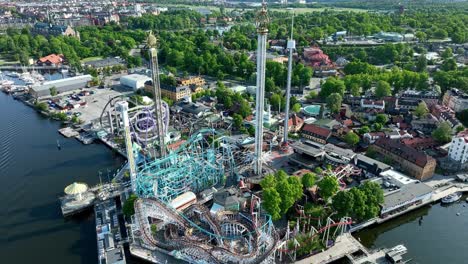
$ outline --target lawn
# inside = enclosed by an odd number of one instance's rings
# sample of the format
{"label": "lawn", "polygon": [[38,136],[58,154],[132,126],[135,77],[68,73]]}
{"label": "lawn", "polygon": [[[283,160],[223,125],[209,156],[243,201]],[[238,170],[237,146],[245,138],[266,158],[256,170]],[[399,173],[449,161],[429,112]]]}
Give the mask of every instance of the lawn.
{"label": "lawn", "polygon": [[91,57],[85,58],[81,60],[81,63],[85,63],[87,62],[94,61],[102,59],[102,58],[101,56],[97,56],[95,57]]}

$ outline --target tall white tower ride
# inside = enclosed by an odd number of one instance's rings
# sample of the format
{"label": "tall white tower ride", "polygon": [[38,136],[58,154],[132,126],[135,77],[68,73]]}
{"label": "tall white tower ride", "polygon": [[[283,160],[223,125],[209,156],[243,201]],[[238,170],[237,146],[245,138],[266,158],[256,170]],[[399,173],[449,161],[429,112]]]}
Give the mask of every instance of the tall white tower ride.
{"label": "tall white tower ride", "polygon": [[262,175],[262,165],[263,161],[262,157],[263,145],[263,122],[264,108],[265,86],[266,51],[266,42],[268,30],[269,19],[266,7],[266,4],[263,0],[262,7],[257,15],[256,22],[257,32],[258,36],[257,57],[257,82],[256,105],[256,120],[255,143],[255,154],[254,173],[258,175]]}
{"label": "tall white tower ride", "polygon": [[283,142],[287,144],[289,128],[288,127],[289,119],[289,115],[291,86],[292,68],[293,52],[295,48],[296,44],[294,39],[293,41],[293,38],[294,14],[292,18],[291,31],[291,36],[287,43],[287,47],[289,51],[288,66],[287,82],[286,95],[286,107],[285,112],[284,129]]}
{"label": "tall white tower ride", "polygon": [[130,129],[130,125],[128,113],[128,102],[122,101],[117,103],[117,110],[120,112],[123,125],[124,132],[124,136],[126,148],[127,158],[129,165],[130,176],[131,182],[132,190],[135,194],[136,190],[136,174],[137,176],[135,160],[134,156],[132,138],[131,139]]}

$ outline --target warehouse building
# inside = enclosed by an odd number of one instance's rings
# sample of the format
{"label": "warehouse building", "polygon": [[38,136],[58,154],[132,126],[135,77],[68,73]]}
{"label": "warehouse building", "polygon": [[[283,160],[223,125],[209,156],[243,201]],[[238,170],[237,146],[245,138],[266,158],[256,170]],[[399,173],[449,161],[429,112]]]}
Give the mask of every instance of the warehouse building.
{"label": "warehouse building", "polygon": [[132,88],[132,90],[136,91],[137,90],[145,87],[145,82],[150,81],[151,81],[151,78],[145,75],[137,74],[133,74],[125,76],[124,76],[120,78],[120,84],[127,87]]}
{"label": "warehouse building", "polygon": [[71,91],[79,89],[85,88],[92,79],[92,75],[84,75],[63,79],[43,82],[41,85],[36,85],[30,88],[30,95],[35,98],[45,97],[46,96],[50,96],[50,91],[52,87],[55,87],[57,93],[62,93]]}

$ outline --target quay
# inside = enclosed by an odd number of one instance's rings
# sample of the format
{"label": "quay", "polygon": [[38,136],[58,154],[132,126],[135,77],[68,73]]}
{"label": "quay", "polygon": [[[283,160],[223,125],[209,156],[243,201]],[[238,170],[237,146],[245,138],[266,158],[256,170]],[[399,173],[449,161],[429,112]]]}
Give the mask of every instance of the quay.
{"label": "quay", "polygon": [[350,230],[351,233],[356,232],[365,228],[371,226],[375,224],[380,224],[417,209],[434,203],[449,195],[459,192],[463,193],[468,192],[468,184],[458,183],[457,184],[449,183],[448,185],[435,189],[433,194],[432,194],[431,198],[424,202],[410,206],[404,210],[398,212],[390,215],[384,218],[378,217],[374,218],[355,226],[352,226]]}
{"label": "quay", "polygon": [[[75,195],[66,195],[59,198],[61,205],[61,210],[64,217],[70,216],[79,213],[88,209],[92,207],[96,204],[104,201],[118,197],[121,193],[131,189],[130,183],[119,184],[115,183],[108,183],[101,185],[97,185],[89,189],[84,192],[79,194],[79,196]],[[123,169],[118,173],[122,173]]]}
{"label": "quay", "polygon": [[325,251],[297,261],[294,263],[303,264],[316,264],[339,263],[351,263],[355,264],[374,263],[388,264],[393,263],[406,263],[402,260],[402,256],[407,252],[406,248],[402,245],[397,246],[391,249],[381,249],[374,251],[369,251],[349,233],[345,233],[337,237],[334,245]]}

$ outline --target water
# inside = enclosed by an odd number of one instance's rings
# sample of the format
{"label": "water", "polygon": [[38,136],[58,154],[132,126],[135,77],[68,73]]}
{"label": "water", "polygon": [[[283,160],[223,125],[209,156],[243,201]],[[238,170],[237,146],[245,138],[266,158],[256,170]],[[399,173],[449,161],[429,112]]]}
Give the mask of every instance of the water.
{"label": "water", "polygon": [[[0,263],[97,263],[97,254],[94,221],[92,214],[86,214],[81,217],[70,220],[66,220],[62,217],[57,197],[62,194],[65,186],[75,181],[81,181],[92,185],[99,182],[98,171],[103,171],[103,178],[107,178],[107,168],[113,171],[122,165],[123,159],[113,155],[111,151],[104,146],[99,144],[84,146],[74,138],[68,139],[63,138],[57,131],[59,123],[43,118],[32,109],[0,92],[0,234]],[[60,139],[61,150],[57,149],[57,139]]]}
{"label": "water", "polygon": [[[416,264],[438,264],[442,263],[449,264],[457,264],[468,263],[468,203],[465,203],[466,195],[457,203],[446,206],[435,204],[431,207],[427,206],[378,226],[367,229],[357,233],[356,235],[366,247],[376,248],[387,247],[392,247],[403,243],[408,249],[408,253],[404,257],[414,259],[409,263]],[[460,216],[455,215],[460,212]]]}

